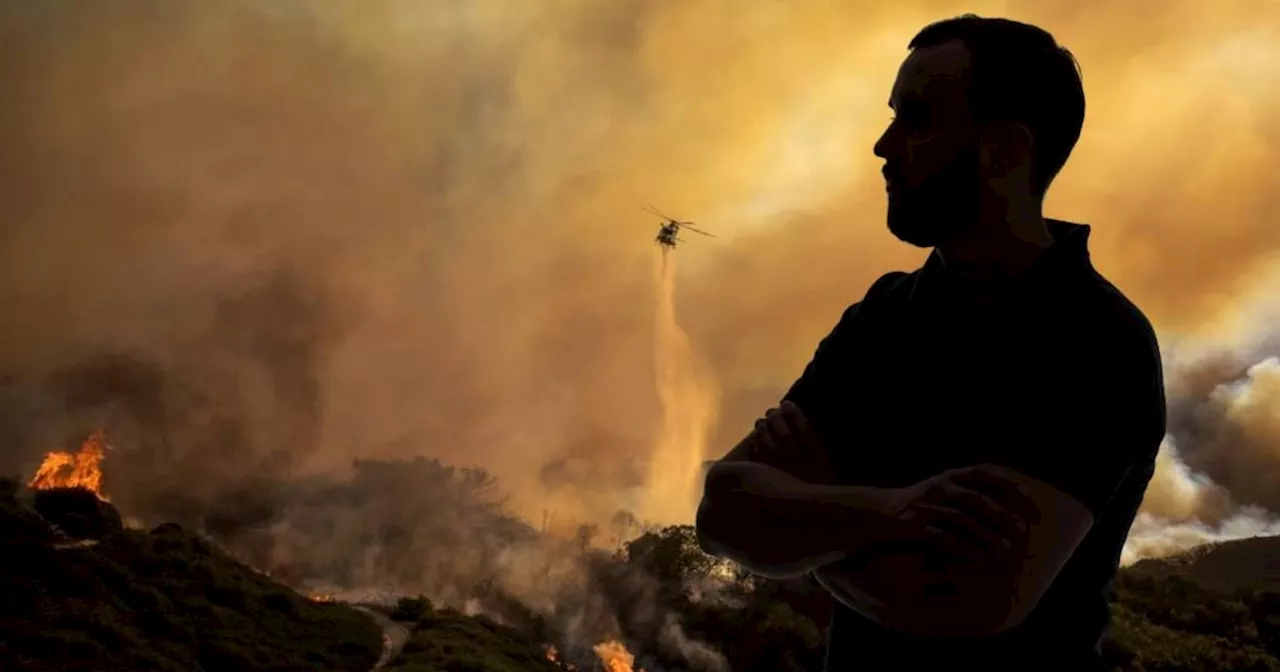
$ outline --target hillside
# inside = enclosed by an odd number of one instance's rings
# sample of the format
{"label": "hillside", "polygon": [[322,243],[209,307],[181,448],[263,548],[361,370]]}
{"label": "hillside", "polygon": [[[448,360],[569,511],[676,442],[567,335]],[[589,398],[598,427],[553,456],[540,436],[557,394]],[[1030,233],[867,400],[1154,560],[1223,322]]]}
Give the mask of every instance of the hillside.
{"label": "hillside", "polygon": [[1113,619],[1112,635],[1107,651],[1112,670],[1133,671],[1280,670],[1280,584],[1276,568],[1280,566],[1280,537],[1262,537],[1213,544],[1171,558],[1144,560],[1120,571],[1112,607]]}
{"label": "hillside", "polygon": [[[380,627],[365,614],[339,603],[311,601],[237,561],[200,536],[169,523],[148,531],[125,529],[116,510],[84,489],[33,491],[0,480],[0,670],[370,670],[381,653]],[[403,599],[395,610],[374,614],[383,623],[389,616],[402,624],[383,670],[506,672],[510,670],[565,670],[548,658],[569,661],[580,671],[643,669],[697,672],[798,672],[819,668],[823,655],[823,630],[830,603],[824,592],[803,580],[776,582],[736,575],[698,549],[691,527],[678,526],[651,530],[611,554],[575,546],[565,558],[577,579],[544,592],[552,608],[538,610],[494,581],[479,580],[447,605],[435,606],[425,599]],[[1109,672],[1171,672],[1280,671],[1280,537],[1222,543],[1173,558],[1141,562],[1120,572],[1112,605],[1113,630],[1104,650]],[[361,470],[375,487],[357,480],[350,490],[304,491],[309,501],[326,492],[334,507],[312,503],[315,521],[331,520],[338,506],[371,508],[359,493],[401,493],[400,480],[416,485],[457,475],[419,463],[415,468]],[[490,557],[469,555],[472,571],[440,559],[465,547],[438,524],[430,528],[434,545],[401,547],[385,570],[405,572],[416,562],[453,571],[455,578],[482,578],[502,569]],[[516,547],[528,534],[485,522],[484,509],[456,504],[444,510],[469,512],[466,526],[488,533],[493,552]],[[402,517],[386,514],[381,530],[420,529],[423,510],[409,507]],[[325,538],[318,532],[298,539],[299,549]],[[456,495],[460,502],[481,501],[473,489]]]}
{"label": "hillside", "polygon": [[419,670],[473,670],[479,672],[563,672],[564,668],[550,661],[545,647],[527,633],[510,626],[500,624],[487,616],[471,617],[448,608],[436,609],[427,598],[402,598],[389,616],[409,628],[409,638],[399,653],[390,660],[387,669],[408,672]]}
{"label": "hillside", "polygon": [[1280,591],[1280,537],[1271,536],[1243,539],[1206,545],[1174,557],[1144,560],[1134,564],[1129,571],[1156,576],[1180,576],[1204,588],[1221,591],[1258,590]]}
{"label": "hillside", "polygon": [[313,602],[236,561],[197,536],[171,523],[148,531],[122,529],[115,511],[86,490],[43,491],[37,496],[9,481],[0,482],[0,670],[211,672],[217,670],[366,671],[376,662],[382,649],[381,631],[370,618],[342,604]]}

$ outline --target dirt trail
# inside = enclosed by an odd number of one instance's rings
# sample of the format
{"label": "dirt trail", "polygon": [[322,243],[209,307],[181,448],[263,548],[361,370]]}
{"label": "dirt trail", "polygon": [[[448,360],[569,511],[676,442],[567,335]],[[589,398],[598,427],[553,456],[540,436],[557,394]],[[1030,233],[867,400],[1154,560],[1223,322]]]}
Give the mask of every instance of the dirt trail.
{"label": "dirt trail", "polygon": [[53,547],[57,550],[62,550],[84,548],[89,548],[95,546],[99,543],[97,540],[76,540],[74,541],[68,541],[54,542]]}
{"label": "dirt trail", "polygon": [[368,607],[352,605],[353,608],[364,613],[374,620],[383,631],[383,651],[379,660],[371,670],[373,672],[380,670],[400,651],[408,639],[410,632],[406,626],[397,623],[382,613]]}

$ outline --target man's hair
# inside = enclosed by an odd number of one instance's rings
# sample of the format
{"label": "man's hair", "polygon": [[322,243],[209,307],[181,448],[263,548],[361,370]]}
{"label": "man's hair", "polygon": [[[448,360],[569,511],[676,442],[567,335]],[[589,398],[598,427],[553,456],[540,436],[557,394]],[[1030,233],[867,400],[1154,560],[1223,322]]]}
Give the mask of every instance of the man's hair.
{"label": "man's hair", "polygon": [[957,40],[963,43],[970,55],[970,78],[969,99],[974,118],[981,123],[1002,119],[1024,124],[1032,133],[1034,144],[1032,152],[1031,187],[1041,197],[1062,168],[1080,136],[1085,112],[1084,92],[1078,63],[1070,51],[1058,44],[1052,34],[1036,26],[1007,19],[982,17],[971,13],[929,24],[910,41],[909,49],[927,48]]}

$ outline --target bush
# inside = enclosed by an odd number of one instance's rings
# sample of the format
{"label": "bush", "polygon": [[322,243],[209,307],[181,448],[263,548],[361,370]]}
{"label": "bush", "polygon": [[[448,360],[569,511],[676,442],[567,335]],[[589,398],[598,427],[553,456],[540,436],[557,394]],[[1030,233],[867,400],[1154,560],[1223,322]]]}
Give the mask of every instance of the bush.
{"label": "bush", "polygon": [[120,515],[113,506],[100,500],[92,491],[82,488],[56,488],[35,491],[34,508],[43,518],[56,525],[71,538],[98,540],[123,530],[123,523]]}
{"label": "bush", "polygon": [[396,605],[389,615],[393,621],[408,623],[415,623],[428,616],[433,612],[433,606],[429,599],[421,595],[415,598],[406,597],[399,599]]}
{"label": "bush", "polygon": [[[542,645],[521,632],[488,619],[473,618],[449,609],[442,609],[430,613],[415,624],[413,634],[400,653],[391,663],[388,669],[402,672],[425,670],[456,672],[562,672],[561,668],[549,661]],[[408,602],[421,607],[422,600],[401,600],[401,604]]]}

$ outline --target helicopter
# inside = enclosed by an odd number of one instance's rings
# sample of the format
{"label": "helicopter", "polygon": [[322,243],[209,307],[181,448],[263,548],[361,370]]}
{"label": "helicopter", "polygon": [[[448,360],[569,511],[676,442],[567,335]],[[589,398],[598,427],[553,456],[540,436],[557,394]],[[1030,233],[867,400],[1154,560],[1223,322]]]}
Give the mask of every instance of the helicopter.
{"label": "helicopter", "polygon": [[700,230],[692,226],[693,222],[676,220],[650,205],[644,210],[663,219],[664,223],[660,228],[655,241],[665,249],[673,249],[677,242],[685,242],[677,236],[680,230],[685,229],[714,238],[713,234]]}

